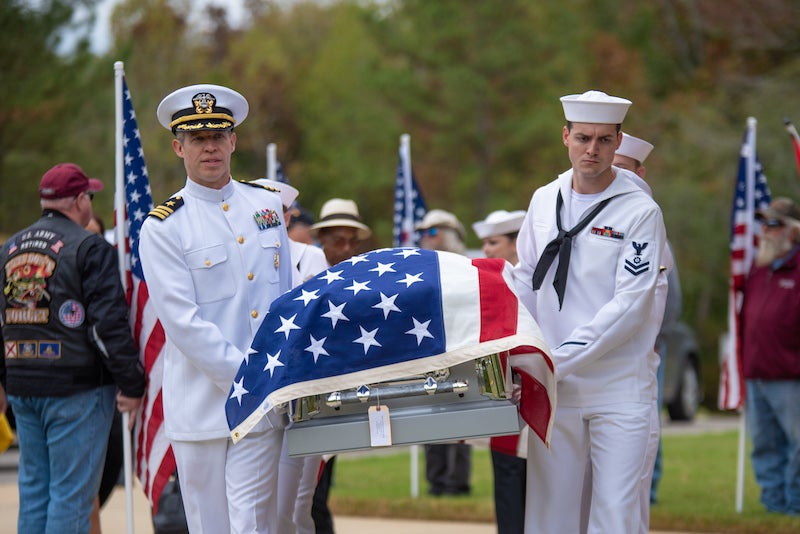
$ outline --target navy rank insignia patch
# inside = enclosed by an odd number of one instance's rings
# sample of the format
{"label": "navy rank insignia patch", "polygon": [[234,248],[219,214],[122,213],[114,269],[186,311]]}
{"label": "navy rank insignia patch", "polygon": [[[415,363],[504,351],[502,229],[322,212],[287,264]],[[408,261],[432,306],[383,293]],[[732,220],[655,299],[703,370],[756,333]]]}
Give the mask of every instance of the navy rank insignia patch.
{"label": "navy rank insignia patch", "polygon": [[274,210],[270,209],[262,209],[253,214],[253,216],[260,231],[261,230],[265,230],[269,228],[276,227],[281,225],[281,215]]}
{"label": "navy rank insignia patch", "polygon": [[633,275],[637,276],[646,272],[649,270],[650,262],[643,260],[642,253],[647,247],[649,243],[638,243],[634,241],[632,245],[635,251],[634,258],[625,260],[625,269]]}
{"label": "navy rank insignia patch", "polygon": [[153,216],[163,221],[181,207],[183,206],[184,202],[183,198],[180,196],[175,196],[170,198],[166,201],[153,209],[149,212],[148,216]]}
{"label": "navy rank insignia patch", "polygon": [[601,228],[599,227],[593,227],[590,234],[617,239],[624,239],[624,233],[613,230],[613,228],[609,226],[605,226]]}

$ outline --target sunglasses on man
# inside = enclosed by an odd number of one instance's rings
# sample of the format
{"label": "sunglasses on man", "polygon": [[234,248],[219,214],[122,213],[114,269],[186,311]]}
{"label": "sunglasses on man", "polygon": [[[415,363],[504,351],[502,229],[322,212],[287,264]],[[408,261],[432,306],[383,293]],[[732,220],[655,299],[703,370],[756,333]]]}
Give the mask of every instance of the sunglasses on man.
{"label": "sunglasses on man", "polygon": [[435,237],[438,233],[438,228],[434,227],[429,228],[421,230],[420,233],[422,237],[426,236]]}
{"label": "sunglasses on man", "polygon": [[782,220],[774,218],[769,219],[763,219],[762,222],[763,225],[768,228],[781,228],[785,226],[785,224]]}

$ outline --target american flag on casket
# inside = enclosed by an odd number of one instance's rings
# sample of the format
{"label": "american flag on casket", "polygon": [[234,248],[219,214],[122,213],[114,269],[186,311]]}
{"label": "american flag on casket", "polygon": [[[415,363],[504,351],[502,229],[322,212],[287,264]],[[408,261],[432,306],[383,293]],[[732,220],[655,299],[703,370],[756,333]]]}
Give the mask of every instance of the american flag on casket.
{"label": "american flag on casket", "polygon": [[457,254],[411,248],[395,248],[372,251],[352,258],[334,266],[274,300],[236,376],[225,408],[234,443],[240,439],[272,408],[299,398],[432,371],[500,352],[522,379],[520,415],[544,442],[548,444],[557,400],[552,359],[537,324],[513,292],[512,266],[500,259],[471,259]]}

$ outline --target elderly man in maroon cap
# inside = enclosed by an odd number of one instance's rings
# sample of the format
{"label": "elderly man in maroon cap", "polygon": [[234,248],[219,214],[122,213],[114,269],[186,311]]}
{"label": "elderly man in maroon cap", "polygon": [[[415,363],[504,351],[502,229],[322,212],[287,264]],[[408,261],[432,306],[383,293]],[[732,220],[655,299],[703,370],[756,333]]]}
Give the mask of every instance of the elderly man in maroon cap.
{"label": "elderly man in maroon cap", "polygon": [[15,416],[21,456],[18,479],[20,500],[18,532],[88,532],[93,501],[98,493],[108,436],[116,403],[118,410],[132,412],[138,409],[146,380],[128,324],[128,310],[120,280],[115,249],[100,235],[83,229],[92,217],[92,196],[104,186],[99,180],[89,178],[77,164],[61,163],[44,173],[39,188],[43,213],[38,221],[13,236],[0,249],[0,284],[4,289],[0,304],[4,358],[0,360],[0,372]]}

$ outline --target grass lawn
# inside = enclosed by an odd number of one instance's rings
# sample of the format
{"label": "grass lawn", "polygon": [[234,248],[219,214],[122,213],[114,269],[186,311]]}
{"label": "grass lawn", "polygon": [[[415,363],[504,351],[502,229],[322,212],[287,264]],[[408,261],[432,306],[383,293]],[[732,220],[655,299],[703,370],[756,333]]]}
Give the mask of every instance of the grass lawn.
{"label": "grass lawn", "polygon": [[[734,509],[735,499],[737,432],[730,431],[716,434],[663,436],[664,473],[659,493],[659,503],[651,509],[651,529],[713,533],[782,534],[800,534],[800,519],[765,513],[758,501],[759,492],[748,461],[745,466],[746,476],[743,513],[737,514]],[[342,454],[336,460],[330,504],[334,513],[341,515],[370,516],[493,522],[492,473],[489,451],[484,448],[473,447],[472,495],[463,497],[428,497],[424,473],[424,457],[420,446],[419,457],[420,497],[410,498],[410,454],[408,449],[387,450],[380,454]]]}

